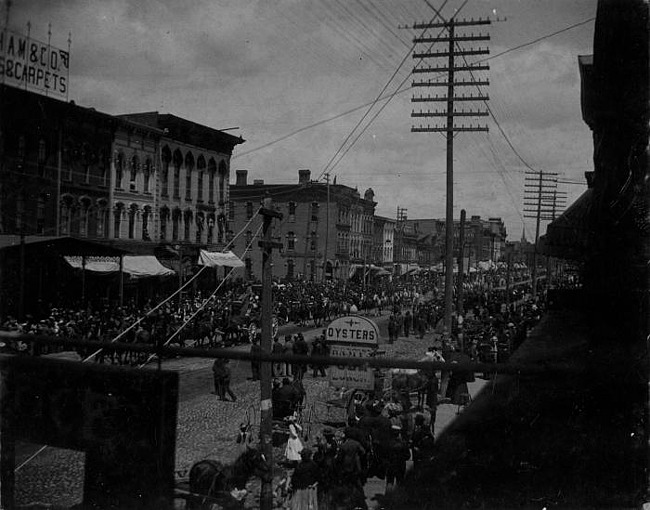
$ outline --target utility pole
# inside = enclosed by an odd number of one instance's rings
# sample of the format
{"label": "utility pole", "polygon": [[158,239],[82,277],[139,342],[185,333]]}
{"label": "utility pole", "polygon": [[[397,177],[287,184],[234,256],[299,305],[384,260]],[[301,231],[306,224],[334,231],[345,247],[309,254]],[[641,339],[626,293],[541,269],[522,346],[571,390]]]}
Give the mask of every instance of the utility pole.
{"label": "utility pole", "polygon": [[[394,250],[393,257],[394,263],[397,255],[397,260],[400,265],[403,260],[403,236],[404,232],[405,222],[407,218],[407,209],[398,206],[397,209],[396,225],[397,241],[396,246]],[[400,267],[401,270],[401,264]]]}
{"label": "utility pole", "polygon": [[464,271],[464,249],[465,233],[466,213],[465,209],[462,209],[460,215],[459,244],[458,266],[457,287],[457,311],[460,316],[464,313],[463,293]]}
{"label": "utility pole", "polygon": [[325,175],[327,186],[327,192],[326,215],[325,240],[325,249],[323,259],[323,266],[322,281],[324,282],[326,279],[326,273],[328,257],[329,231],[330,202],[330,173],[326,171]]}
{"label": "utility pole", "polygon": [[[446,109],[438,110],[412,111],[411,116],[416,118],[433,117],[446,117],[446,125],[413,126],[410,132],[445,133],[447,144],[446,213],[445,298],[444,334],[447,338],[451,333],[453,298],[453,165],[454,132],[488,132],[488,127],[479,125],[454,125],[454,117],[485,117],[489,115],[488,110],[470,109],[454,110],[455,102],[488,101],[488,96],[480,92],[476,95],[456,94],[456,90],[462,87],[479,87],[489,85],[489,80],[474,79],[474,71],[489,71],[489,66],[485,64],[467,62],[465,57],[490,54],[488,48],[464,48],[458,43],[465,42],[490,41],[490,36],[486,34],[456,34],[456,28],[477,26],[492,24],[490,19],[455,20],[453,18],[447,21],[412,25],[415,30],[441,29],[447,34],[435,37],[422,36],[414,38],[414,43],[422,43],[431,45],[426,51],[413,54],[413,58],[422,62],[426,59],[447,57],[447,66],[414,67],[413,73],[446,73],[446,81],[429,80],[412,82],[412,87],[447,87],[447,96],[414,96],[411,102],[439,102],[446,103]],[[447,51],[431,52],[432,45],[439,42],[448,44]],[[455,58],[463,58],[464,64],[456,65]],[[456,79],[456,73],[466,73],[463,78]]]}
{"label": "utility pole", "polygon": [[[274,248],[278,249],[282,248],[282,243],[272,240],[272,222],[274,218],[281,219],[282,214],[272,209],[272,199],[266,197],[258,213],[263,217],[263,240],[258,242],[258,246],[262,248],[262,282],[261,325],[261,354],[270,355],[272,351],[272,253]],[[260,391],[261,395],[260,414],[260,440],[262,452],[270,466],[273,466],[272,423],[272,402],[271,398],[272,384],[272,376],[271,363],[266,361],[261,363],[260,378]],[[262,480],[260,499],[260,510],[273,510],[272,473],[268,473]]]}
{"label": "utility pole", "polygon": [[[524,189],[524,217],[533,218],[536,220],[536,227],[533,257],[532,278],[532,289],[533,299],[537,294],[537,261],[540,224],[542,220],[547,221],[551,221],[555,218],[558,196],[557,188],[558,174],[555,172],[550,172],[526,170]],[[566,194],[560,196],[565,202]]]}

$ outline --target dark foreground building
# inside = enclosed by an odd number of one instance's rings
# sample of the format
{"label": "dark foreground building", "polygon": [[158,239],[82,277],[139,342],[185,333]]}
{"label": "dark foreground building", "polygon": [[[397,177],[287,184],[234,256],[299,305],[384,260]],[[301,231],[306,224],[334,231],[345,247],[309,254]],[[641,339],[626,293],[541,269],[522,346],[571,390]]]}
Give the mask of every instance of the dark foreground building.
{"label": "dark foreground building", "polygon": [[648,222],[648,3],[641,0],[599,0],[592,58],[581,58],[583,115],[594,137],[594,172],[588,175],[589,190],[548,228],[543,249],[546,254],[576,261],[582,268],[583,289],[562,293],[549,291],[549,311],[510,361],[543,370],[536,374],[522,370],[519,375],[500,375],[438,439],[434,462],[409,478],[404,486],[382,502],[385,508],[431,509],[452,508],[639,508],[650,499],[648,489],[648,357],[646,340],[648,332],[648,245],[650,226]]}

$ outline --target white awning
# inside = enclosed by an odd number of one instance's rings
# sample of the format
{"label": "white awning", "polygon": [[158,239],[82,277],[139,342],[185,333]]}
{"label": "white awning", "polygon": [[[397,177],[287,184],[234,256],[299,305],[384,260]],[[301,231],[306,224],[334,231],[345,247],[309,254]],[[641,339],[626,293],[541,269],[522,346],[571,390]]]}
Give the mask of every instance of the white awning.
{"label": "white awning", "polygon": [[[174,275],[174,271],[165,267],[159,262],[155,256],[149,255],[144,255],[134,256],[126,255],[123,259],[123,271],[134,278],[139,278],[157,276],[165,276]],[[85,270],[107,274],[119,272],[119,258],[97,257],[87,257],[85,260]],[[73,268],[82,269],[82,257],[78,256],[65,256],[64,258]]]}
{"label": "white awning", "polygon": [[200,250],[198,264],[210,267],[224,266],[237,268],[245,266],[244,262],[240,259],[231,251],[221,252],[209,252],[205,250]]}

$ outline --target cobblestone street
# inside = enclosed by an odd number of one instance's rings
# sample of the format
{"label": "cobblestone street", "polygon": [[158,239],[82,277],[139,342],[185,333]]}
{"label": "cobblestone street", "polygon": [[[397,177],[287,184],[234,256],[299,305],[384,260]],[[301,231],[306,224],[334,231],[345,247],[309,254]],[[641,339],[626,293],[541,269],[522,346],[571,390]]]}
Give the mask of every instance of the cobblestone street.
{"label": "cobblestone street", "polygon": [[[180,375],[180,397],[176,441],[176,461],[177,477],[186,477],[193,462],[208,458],[230,463],[237,457],[241,447],[235,441],[240,423],[251,422],[255,436],[259,426],[259,382],[250,380],[250,363],[238,360],[232,360],[233,390],[237,397],[237,402],[221,401],[213,394],[211,366],[213,360],[197,358],[180,358],[163,362],[164,370],[177,370]],[[77,503],[81,500],[83,479],[83,454],[67,450],[47,448],[17,472],[17,496],[19,504],[38,503],[67,506]],[[305,443],[311,444],[322,431],[324,421],[342,421],[346,417],[342,409],[328,409],[324,402],[338,396],[325,378],[316,378],[308,371],[303,382],[307,393],[303,421],[304,432],[307,436]],[[395,344],[382,344],[381,349],[390,357],[420,359],[434,338],[428,333],[424,339],[401,337]],[[456,416],[457,406],[442,404],[438,409],[435,431],[436,437]],[[370,478],[365,488],[369,506],[373,506],[375,494],[383,494],[385,481]],[[248,508],[256,508],[259,500],[259,479],[249,483]],[[285,472],[276,463],[282,460],[283,448],[275,448],[276,482]],[[308,341],[321,332],[322,328],[303,330],[302,331]],[[470,385],[470,391],[473,397],[485,383],[482,379]],[[384,337],[387,316],[376,318]],[[26,460],[27,455],[17,459],[17,466]],[[246,351],[249,346],[245,345],[237,348]]]}

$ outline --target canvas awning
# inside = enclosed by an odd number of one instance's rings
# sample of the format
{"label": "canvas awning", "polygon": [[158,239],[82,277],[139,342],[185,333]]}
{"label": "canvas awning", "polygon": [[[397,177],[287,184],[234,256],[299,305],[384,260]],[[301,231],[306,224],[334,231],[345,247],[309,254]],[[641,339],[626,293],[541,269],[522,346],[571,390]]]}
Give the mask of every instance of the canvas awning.
{"label": "canvas awning", "polygon": [[[134,278],[140,278],[158,276],[165,276],[174,275],[174,271],[165,267],[153,255],[142,255],[132,256],[128,255],[123,257],[123,272]],[[85,262],[85,270],[95,272],[107,274],[119,272],[119,258],[109,257],[86,257]],[[74,269],[82,269],[84,264],[81,256],[65,256],[64,258]]]}
{"label": "canvas awning", "polygon": [[209,267],[214,267],[223,266],[237,268],[245,266],[244,262],[231,251],[221,252],[209,252],[205,250],[200,250],[198,264]]}

